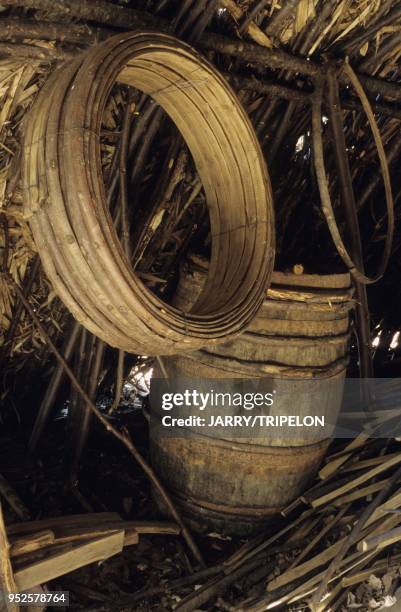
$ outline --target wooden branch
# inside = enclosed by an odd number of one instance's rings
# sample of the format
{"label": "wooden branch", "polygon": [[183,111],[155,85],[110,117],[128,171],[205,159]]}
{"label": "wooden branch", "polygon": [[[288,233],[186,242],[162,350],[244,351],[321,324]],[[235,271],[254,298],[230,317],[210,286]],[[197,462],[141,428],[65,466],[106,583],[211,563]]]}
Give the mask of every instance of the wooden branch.
{"label": "wooden branch", "polygon": [[149,14],[129,8],[124,8],[120,6],[109,2],[105,0],[2,0],[1,4],[3,7],[10,6],[17,6],[44,11],[51,10],[52,14],[57,15],[64,18],[85,20],[91,22],[101,23],[126,30],[147,27],[156,27],[161,30],[165,29],[168,22],[159,19]]}
{"label": "wooden branch", "polygon": [[27,44],[20,43],[12,44],[13,43],[0,42],[0,55],[12,56],[13,58],[30,59],[44,61],[62,60],[64,61],[70,59],[75,56],[75,52],[69,52],[55,47],[53,48],[48,48]]}
{"label": "wooden branch", "polygon": [[236,91],[243,90],[247,90],[275,97],[279,97],[284,99],[291,100],[305,104],[309,104],[311,93],[272,82],[270,82],[265,79],[261,80],[254,77],[244,77],[234,73],[225,72],[223,75],[230,83]]}
{"label": "wooden branch", "polygon": [[257,64],[274,69],[288,70],[311,77],[316,77],[322,74],[322,69],[319,64],[304,59],[275,48],[271,49],[239,40],[230,39],[224,36],[213,33],[209,33],[203,36],[199,43],[202,48],[218,52],[224,55],[231,55],[245,62],[253,64]]}
{"label": "wooden branch", "polygon": [[[173,24],[169,21],[135,9],[122,7],[102,0],[34,0],[2,0],[2,6],[18,6],[40,10],[47,10],[51,7],[52,13],[64,17],[87,20],[126,30],[141,27],[147,27],[172,33]],[[265,67],[284,69],[308,76],[325,76],[327,69],[327,65],[323,66],[308,59],[295,56],[280,50],[269,47],[270,40],[255,24],[250,24],[248,33],[258,44],[247,43],[230,39],[224,36],[208,33],[203,34],[200,43],[201,47],[237,57],[247,62],[259,64]],[[381,95],[401,103],[401,87],[397,84],[369,76],[358,74],[359,79],[366,90],[375,95]],[[224,6],[238,19],[242,18],[242,12],[233,0],[222,0]],[[55,29],[53,33],[60,36],[64,36]],[[250,32],[251,25],[257,29]],[[80,37],[81,33],[77,32],[73,35]],[[103,36],[105,32],[101,31],[99,35]]]}
{"label": "wooden branch", "polygon": [[1,19],[0,41],[4,42],[19,41],[26,39],[33,39],[64,42],[71,44],[84,46],[98,43],[116,32],[107,28],[91,27],[87,25],[71,24],[64,24],[26,20],[19,18],[10,17]]}
{"label": "wooden branch", "polygon": [[[224,36],[212,33],[207,33],[202,38],[199,43],[202,48],[216,51],[225,55],[231,55],[245,62],[275,69],[283,69],[313,78],[319,77],[324,78],[328,70],[329,63],[324,66],[314,61],[303,58],[278,49],[272,49],[241,41],[230,39]],[[358,77],[365,90],[372,94],[384,96],[396,101],[401,102],[401,88],[398,84],[394,84],[384,80],[364,75],[358,73]],[[347,82],[345,78],[341,76],[341,81],[345,83]]]}

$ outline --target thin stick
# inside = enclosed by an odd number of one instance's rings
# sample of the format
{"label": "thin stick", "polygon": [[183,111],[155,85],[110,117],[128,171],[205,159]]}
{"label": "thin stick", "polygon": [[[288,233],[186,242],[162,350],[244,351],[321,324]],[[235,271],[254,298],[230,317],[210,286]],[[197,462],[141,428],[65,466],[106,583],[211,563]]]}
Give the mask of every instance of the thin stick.
{"label": "thin stick", "polygon": [[107,431],[111,433],[119,440],[123,443],[138,463],[162,497],[173,517],[180,526],[184,538],[188,546],[196,559],[202,567],[206,567],[202,556],[189,531],[183,522],[170,497],[164,488],[157,476],[139,452],[131,440],[117,430],[100,411],[91,400],[76,378],[73,371],[61,355],[49,336],[20,288],[8,272],[7,277],[12,281],[21,300],[44,339],[69,378],[73,386],[82,397],[88,407],[105,427]]}
{"label": "thin stick", "polygon": [[[48,420],[62,381],[64,374],[64,368],[59,364],[55,369],[53,373],[40,406],[28,444],[29,453],[34,453],[36,449],[39,440],[42,434]],[[63,350],[64,358],[67,362],[71,358],[78,336],[81,326],[76,320],[65,342]],[[24,305],[20,302],[22,306]]]}
{"label": "thin stick", "polygon": [[[334,145],[335,159],[339,180],[341,197],[346,213],[346,218],[351,246],[351,257],[361,271],[365,273],[363,264],[362,245],[351,173],[346,146],[341,110],[338,81],[334,70],[328,69],[328,96],[331,125],[334,137]],[[357,331],[359,342],[361,378],[373,378],[373,365],[371,352],[369,310],[367,299],[366,288],[355,279],[356,293],[356,313]],[[369,393],[363,393],[363,400],[370,400]],[[367,390],[364,385],[363,390]]]}
{"label": "thin stick", "polygon": [[115,385],[115,395],[114,400],[109,410],[109,414],[111,414],[117,409],[121,399],[122,393],[122,389],[124,380],[124,369],[125,353],[122,349],[118,351],[118,356],[117,373]]}

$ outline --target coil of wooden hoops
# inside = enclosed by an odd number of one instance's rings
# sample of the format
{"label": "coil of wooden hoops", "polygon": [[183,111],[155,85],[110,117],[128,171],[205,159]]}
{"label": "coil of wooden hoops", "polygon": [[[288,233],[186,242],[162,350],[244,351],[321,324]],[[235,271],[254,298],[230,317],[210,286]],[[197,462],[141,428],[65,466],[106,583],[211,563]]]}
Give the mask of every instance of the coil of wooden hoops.
{"label": "coil of wooden hoops", "polygon": [[[195,349],[225,340],[243,331],[251,321],[262,304],[272,271],[274,255],[274,234],[272,194],[263,156],[249,120],[232,90],[214,68],[186,44],[163,34],[130,32],[113,37],[55,71],[43,88],[26,122],[23,176],[25,209],[45,271],[56,292],[77,320],[110,345],[137,354],[160,355]],[[191,312],[186,314],[164,303],[146,288],[133,271],[118,238],[107,206],[100,161],[100,129],[103,112],[112,86],[117,81],[135,87],[152,96],[169,115],[188,144],[205,190],[211,223],[212,251],[209,277],[201,296]]]}
{"label": "coil of wooden hoops", "polygon": [[324,160],[324,151],[322,133],[322,108],[323,88],[322,83],[318,84],[316,92],[312,105],[312,129],[314,160],[316,174],[320,195],[323,213],[336,248],[341,258],[356,281],[365,284],[371,284],[377,282],[383,275],[387,267],[391,251],[394,229],[394,207],[389,170],[381,137],[370,103],[357,76],[349,64],[345,62],[343,66],[343,70],[358,96],[366,115],[375,141],[381,168],[385,190],[387,213],[387,230],[382,258],[376,276],[368,277],[356,265],[349,254],[342,239],[335,217],[330,195]]}

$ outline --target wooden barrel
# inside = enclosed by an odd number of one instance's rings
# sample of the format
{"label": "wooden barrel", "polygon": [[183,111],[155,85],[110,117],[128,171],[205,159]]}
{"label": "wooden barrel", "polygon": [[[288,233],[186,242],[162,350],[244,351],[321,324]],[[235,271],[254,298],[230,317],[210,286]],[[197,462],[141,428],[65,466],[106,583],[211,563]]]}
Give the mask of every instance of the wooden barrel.
{"label": "wooden barrel", "polygon": [[[269,414],[326,415],[334,425],[341,406],[343,386],[348,356],[349,334],[349,312],[353,305],[350,275],[346,274],[320,276],[290,274],[275,272],[262,309],[247,332],[231,342],[205,350],[163,358],[164,372],[173,391],[182,379],[197,380],[199,389],[210,387],[210,379],[232,380],[233,389],[238,379],[258,379],[268,377],[280,398],[279,406],[270,408]],[[160,421],[160,411],[153,405],[150,432],[152,464],[192,527],[198,530],[217,530],[230,534],[250,534],[262,528],[266,521],[301,494],[316,473],[328,446],[327,431],[313,430],[307,434],[281,431],[280,438],[274,431],[251,438],[231,438],[209,429],[204,433],[200,428],[188,427],[184,437],[167,435]],[[207,265],[199,258],[192,257],[184,266],[175,298],[175,306],[187,311],[195,301],[207,274]]]}

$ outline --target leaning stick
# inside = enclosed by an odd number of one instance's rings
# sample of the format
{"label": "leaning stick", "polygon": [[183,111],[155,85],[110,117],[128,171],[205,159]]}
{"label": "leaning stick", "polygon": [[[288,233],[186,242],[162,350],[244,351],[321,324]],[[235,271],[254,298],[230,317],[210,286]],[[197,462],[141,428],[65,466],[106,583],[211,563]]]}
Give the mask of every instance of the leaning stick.
{"label": "leaning stick", "polygon": [[69,378],[73,386],[81,396],[87,406],[105,427],[107,431],[112,433],[115,437],[123,443],[138,463],[162,497],[171,514],[181,528],[182,534],[188,546],[196,559],[202,567],[206,567],[202,556],[189,531],[183,522],[170,497],[155,473],[139,452],[136,447],[130,439],[115,428],[90,399],[88,395],[79,382],[68,364],[58,350],[32,308],[18,284],[14,280],[10,274],[5,274],[14,285],[17,293],[21,301],[37,327],[42,336]]}

